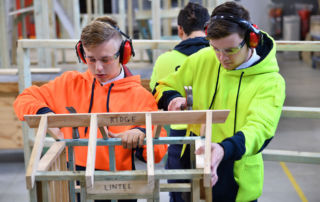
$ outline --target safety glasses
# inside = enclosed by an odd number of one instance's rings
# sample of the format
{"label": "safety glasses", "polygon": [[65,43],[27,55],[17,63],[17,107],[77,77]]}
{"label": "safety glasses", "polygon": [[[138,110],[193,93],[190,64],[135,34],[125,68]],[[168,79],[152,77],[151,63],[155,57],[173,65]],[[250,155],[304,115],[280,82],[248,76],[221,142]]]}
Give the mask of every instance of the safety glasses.
{"label": "safety glasses", "polygon": [[85,57],[86,59],[87,64],[95,64],[97,60],[100,60],[102,63],[107,64],[111,64],[114,60],[118,58],[120,54],[120,50],[112,56],[105,56],[100,59],[95,59],[94,57],[88,56]]}
{"label": "safety glasses", "polygon": [[213,46],[212,42],[210,40],[210,45],[212,46],[216,53],[224,53],[226,55],[234,55],[236,54],[242,49],[246,42],[245,39],[236,47],[229,48],[223,49],[219,49]]}

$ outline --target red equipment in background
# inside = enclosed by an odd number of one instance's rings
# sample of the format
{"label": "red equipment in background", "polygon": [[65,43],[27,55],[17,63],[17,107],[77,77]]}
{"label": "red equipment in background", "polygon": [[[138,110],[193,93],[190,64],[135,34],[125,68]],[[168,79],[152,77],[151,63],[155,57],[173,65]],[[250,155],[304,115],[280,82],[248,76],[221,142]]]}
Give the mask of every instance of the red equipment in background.
{"label": "red equipment in background", "polygon": [[[17,25],[18,33],[18,38],[21,39],[24,37],[23,34],[22,21],[24,20],[26,32],[26,38],[28,38],[35,39],[36,37],[35,23],[34,14],[33,12],[27,12],[29,13],[21,14],[17,14],[18,19],[20,16],[21,18],[21,20],[19,20]],[[60,38],[61,37],[59,21],[57,17],[56,18],[56,34],[57,38]],[[29,7],[33,5],[33,0],[24,0],[24,8],[27,7]],[[22,0],[16,0],[16,10],[20,9],[22,8],[20,2]]]}
{"label": "red equipment in background", "polygon": [[[25,21],[24,22],[26,26],[26,37],[29,38],[35,38],[36,36],[35,32],[35,28],[33,12],[30,12],[22,15],[26,15],[24,16],[26,17],[21,19]],[[22,26],[22,22],[21,21],[17,23],[18,31],[18,37],[19,39],[23,38]],[[33,2],[33,0],[24,0],[24,7],[27,7],[32,6]],[[16,10],[21,9],[21,7],[20,0],[16,0]],[[22,14],[18,14],[18,18],[20,15]]]}
{"label": "red equipment in background", "polygon": [[306,36],[310,29],[310,15],[311,11],[307,9],[300,9],[302,10],[298,10],[298,13],[300,17],[301,26],[300,24],[301,30],[301,40],[304,40]]}

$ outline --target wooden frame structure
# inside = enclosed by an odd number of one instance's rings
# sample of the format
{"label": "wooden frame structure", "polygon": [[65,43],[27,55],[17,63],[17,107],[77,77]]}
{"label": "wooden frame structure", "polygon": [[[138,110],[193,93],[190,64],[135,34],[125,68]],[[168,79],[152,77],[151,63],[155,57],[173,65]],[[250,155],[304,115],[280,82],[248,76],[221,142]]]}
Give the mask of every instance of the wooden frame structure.
{"label": "wooden frame structure", "polygon": [[[86,201],[96,199],[125,199],[146,198],[150,201],[159,201],[159,192],[163,190],[166,191],[191,191],[192,195],[192,201],[200,201],[200,191],[199,187],[200,179],[203,179],[203,184],[205,188],[206,197],[206,201],[211,201],[211,187],[210,183],[211,177],[210,158],[211,160],[211,147],[212,123],[224,123],[229,113],[229,110],[193,110],[195,111],[149,112],[74,114],[40,115],[26,115],[25,119],[30,128],[38,128],[37,133],[27,169],[26,176],[27,189],[36,189],[37,200],[48,201],[75,201],[76,195],[74,180],[80,181],[80,189],[81,201]],[[121,138],[108,138],[104,126],[113,126],[115,125],[146,125],[146,136],[145,143],[147,147],[147,170],[125,171],[115,171],[114,145],[121,145]],[[196,144],[200,144],[204,141],[205,149],[203,168],[197,161],[198,168],[193,162],[193,169],[183,170],[155,170],[154,161],[153,144],[192,144],[191,148],[197,147]],[[51,145],[50,149],[41,157],[42,150],[45,143],[45,138],[48,128],[55,128],[58,127],[90,127],[89,139],[57,139],[57,136],[52,136],[55,140]],[[205,137],[159,137],[160,130],[162,125],[173,124],[205,124]],[[109,152],[109,161],[111,171],[95,171],[95,154],[97,145],[103,145],[108,146]],[[74,172],[74,160],[73,146],[88,146],[86,171],[80,171]],[[159,179],[191,179],[191,184],[172,184],[168,185],[159,183]],[[69,170],[67,172],[66,153],[65,147],[68,147],[68,166]],[[103,139],[97,139],[97,131],[100,130],[103,136]],[[156,125],[155,129],[152,132],[152,125]],[[36,202],[36,197],[31,200]],[[194,156],[194,150],[190,152]]]}

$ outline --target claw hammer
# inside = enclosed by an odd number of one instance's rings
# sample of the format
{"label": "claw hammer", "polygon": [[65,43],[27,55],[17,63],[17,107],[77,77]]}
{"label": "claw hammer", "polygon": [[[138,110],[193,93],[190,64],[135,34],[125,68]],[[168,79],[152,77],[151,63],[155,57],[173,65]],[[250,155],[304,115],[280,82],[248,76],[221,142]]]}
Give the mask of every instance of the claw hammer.
{"label": "claw hammer", "polygon": [[192,110],[193,102],[192,86],[184,86],[186,97],[186,105],[181,105],[181,110]]}

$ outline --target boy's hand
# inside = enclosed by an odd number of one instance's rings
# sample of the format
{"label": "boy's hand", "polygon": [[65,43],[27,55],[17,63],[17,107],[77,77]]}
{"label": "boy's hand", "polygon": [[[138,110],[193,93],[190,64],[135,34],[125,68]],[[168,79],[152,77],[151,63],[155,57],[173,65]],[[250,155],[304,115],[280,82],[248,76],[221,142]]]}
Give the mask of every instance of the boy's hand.
{"label": "boy's hand", "polygon": [[[222,146],[216,143],[211,143],[211,186],[214,186],[217,182],[218,180],[217,169],[224,156],[224,150]],[[200,146],[195,152],[195,154],[199,155],[204,154],[204,146]]]}
{"label": "boy's hand", "polygon": [[131,149],[139,147],[139,148],[143,146],[144,139],[146,135],[141,131],[138,129],[133,129],[120,133],[115,134],[115,133],[108,132],[109,137],[114,138],[121,138],[123,147],[129,149]]}
{"label": "boy's hand", "polygon": [[177,97],[173,99],[172,99],[169,104],[168,107],[168,111],[179,111],[185,108],[187,104],[186,98],[182,97]]}

